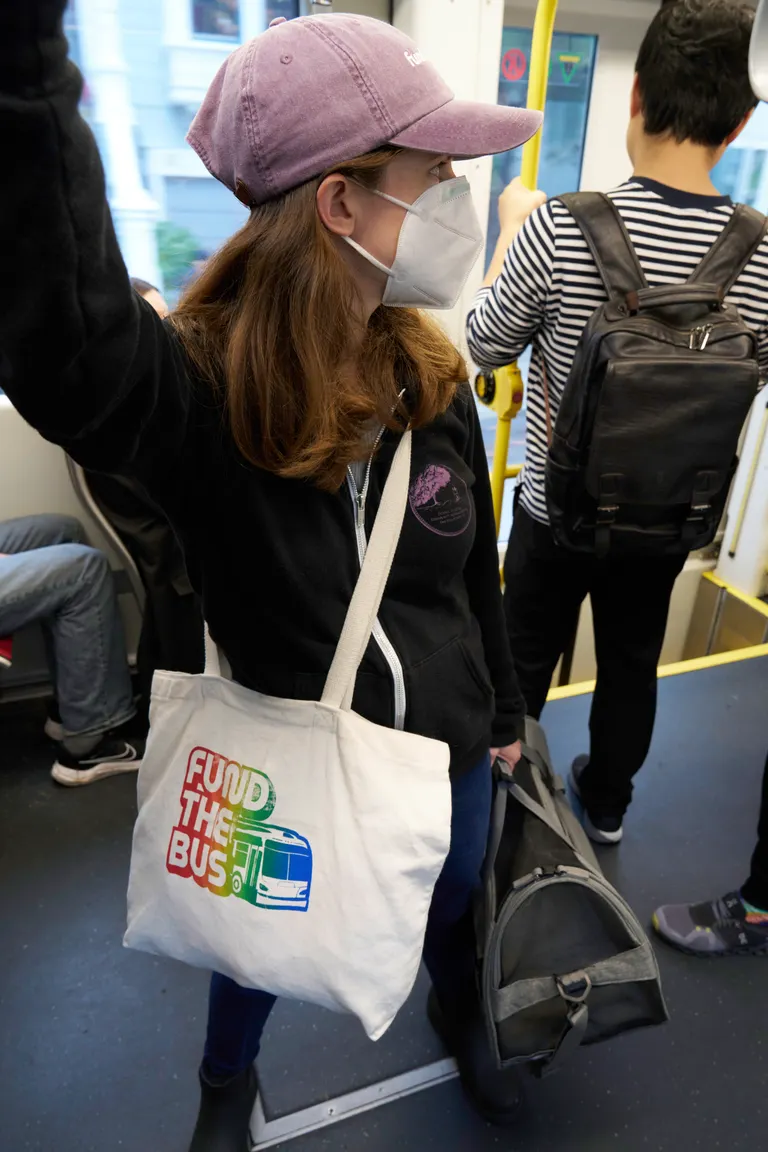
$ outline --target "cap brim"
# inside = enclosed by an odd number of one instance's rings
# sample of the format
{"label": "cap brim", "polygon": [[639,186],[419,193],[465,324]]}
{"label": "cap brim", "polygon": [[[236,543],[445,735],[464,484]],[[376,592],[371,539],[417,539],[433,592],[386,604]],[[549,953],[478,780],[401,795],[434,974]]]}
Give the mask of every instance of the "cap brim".
{"label": "cap brim", "polygon": [[394,137],[389,143],[397,146],[437,153],[444,153],[456,159],[469,159],[500,153],[519,147],[530,139],[542,124],[543,116],[541,112],[521,108],[453,100],[436,110],[427,114]]}

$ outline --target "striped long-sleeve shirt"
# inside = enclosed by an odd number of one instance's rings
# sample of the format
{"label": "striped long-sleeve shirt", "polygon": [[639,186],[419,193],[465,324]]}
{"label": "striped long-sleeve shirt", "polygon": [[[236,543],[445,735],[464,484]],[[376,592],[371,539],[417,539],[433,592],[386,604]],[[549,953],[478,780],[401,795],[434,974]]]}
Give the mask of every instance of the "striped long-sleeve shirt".
{"label": "striped long-sleeve shirt", "polygon": [[[507,253],[503,269],[493,286],[479,291],[469,316],[467,332],[470,354],[477,365],[489,369],[515,361],[528,345],[533,345],[527,392],[527,438],[521,500],[528,513],[540,522],[548,522],[543,481],[547,450],[547,427],[542,381],[542,363],[546,368],[553,422],[582,331],[596,308],[606,300],[606,292],[581,232],[563,203],[555,198],[530,216]],[[636,178],[609,193],[627,228],[650,287],[685,282],[708,251],[734,211],[729,198],[684,193],[644,178]],[[738,278],[727,300],[737,306],[745,322],[758,332],[761,375],[768,376],[768,238]]]}

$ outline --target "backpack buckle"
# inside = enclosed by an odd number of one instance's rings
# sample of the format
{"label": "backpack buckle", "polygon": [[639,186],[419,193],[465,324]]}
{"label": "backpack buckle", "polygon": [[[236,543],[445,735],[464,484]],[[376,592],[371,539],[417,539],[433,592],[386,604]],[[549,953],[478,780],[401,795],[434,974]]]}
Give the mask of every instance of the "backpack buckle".
{"label": "backpack buckle", "polygon": [[604,557],[610,549],[610,538],[611,527],[614,523],[619,509],[619,505],[601,505],[597,507],[595,533],[595,553],[598,558]]}
{"label": "backpack buckle", "polygon": [[688,520],[697,521],[703,520],[711,510],[711,505],[708,503],[691,505]]}
{"label": "backpack buckle", "polygon": [[710,493],[716,488],[717,473],[703,471],[698,473],[695,481],[691,504],[682,529],[682,542],[689,547],[693,545],[696,535],[696,530],[707,521],[712,512],[712,505],[710,499]]}
{"label": "backpack buckle", "polygon": [[703,503],[701,504],[692,504],[685,521],[682,527],[681,538],[682,543],[687,547],[690,552],[694,546],[697,533],[706,522],[712,510],[710,503]]}
{"label": "backpack buckle", "polygon": [[610,549],[611,527],[615,522],[620,506],[616,501],[619,497],[621,484],[623,477],[619,474],[601,474],[599,481],[599,487],[598,504],[596,512],[595,541],[595,552],[598,557],[604,557]]}
{"label": "backpack buckle", "polygon": [[592,983],[588,974],[584,971],[578,971],[562,976],[555,975],[554,979],[560,996],[569,1003],[578,1004],[584,1003],[592,989]]}

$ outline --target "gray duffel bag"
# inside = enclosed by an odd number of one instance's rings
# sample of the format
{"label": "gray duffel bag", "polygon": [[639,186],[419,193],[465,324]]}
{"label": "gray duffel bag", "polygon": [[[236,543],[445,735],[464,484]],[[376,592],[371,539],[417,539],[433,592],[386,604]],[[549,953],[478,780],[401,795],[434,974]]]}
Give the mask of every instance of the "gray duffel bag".
{"label": "gray duffel bag", "polygon": [[539,724],[528,719],[523,757],[512,776],[499,761],[495,768],[495,795],[483,890],[477,906],[477,936],[481,965],[481,998],[491,1044],[500,1068],[528,1062],[539,1075],[553,1070],[580,1045],[600,1042],[632,1029],[662,1023],[668,1019],[657,962],[649,940],[631,909],[604,877],[590,843],[572,811],[563,784],[552,768],[545,735]]}

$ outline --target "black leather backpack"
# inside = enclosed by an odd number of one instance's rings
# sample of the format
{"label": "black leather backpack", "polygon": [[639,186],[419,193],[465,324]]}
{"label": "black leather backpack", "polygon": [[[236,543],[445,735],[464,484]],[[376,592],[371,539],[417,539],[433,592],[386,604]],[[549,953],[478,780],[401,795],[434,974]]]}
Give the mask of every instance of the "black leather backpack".
{"label": "black leather backpack", "polygon": [[650,289],[624,225],[611,200],[600,193],[579,193],[560,197],[579,226],[595,260],[609,298],[593,315],[582,333],[551,435],[546,471],[547,506],[557,542],[569,549],[599,554],[682,554],[708,545],[716,534],[737,462],[739,436],[759,386],[756,336],[725,297],[765,236],[767,219],[749,207],[739,206],[705,258],[686,283]]}

